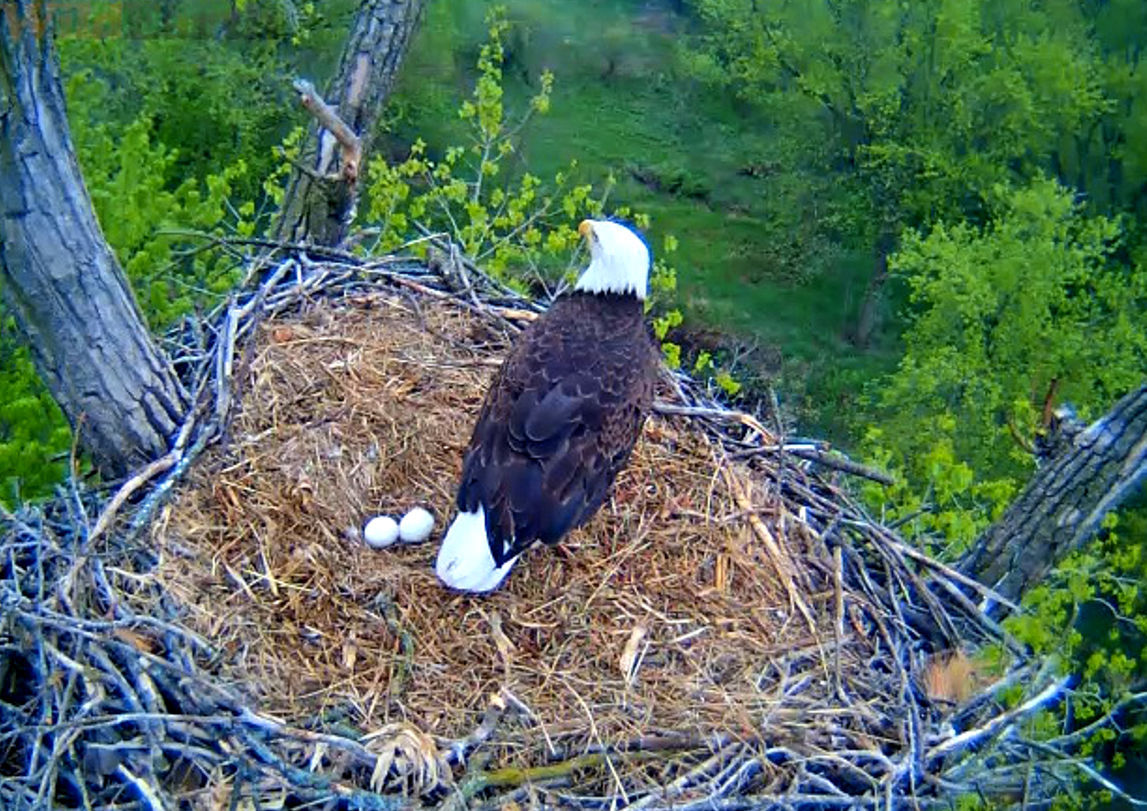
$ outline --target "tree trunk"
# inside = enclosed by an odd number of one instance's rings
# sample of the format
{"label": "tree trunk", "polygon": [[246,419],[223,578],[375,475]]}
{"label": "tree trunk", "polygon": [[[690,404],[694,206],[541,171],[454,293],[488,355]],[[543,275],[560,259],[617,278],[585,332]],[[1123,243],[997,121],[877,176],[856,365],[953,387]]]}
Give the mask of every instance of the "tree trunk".
{"label": "tree trunk", "polygon": [[879,306],[884,285],[888,277],[888,257],[894,245],[894,237],[889,233],[882,233],[877,239],[874,249],[873,271],[865,292],[852,336],[852,343],[859,348],[867,348],[879,321]]}
{"label": "tree trunk", "polygon": [[30,348],[37,368],[101,473],[116,477],[168,450],[168,441],[185,414],[186,395],[167,361],[152,342],[119,263],[102,235],[75,157],[66,116],[58,60],[44,0],[5,0],[0,21],[0,293]]}
{"label": "tree trunk", "polygon": [[1130,495],[1147,471],[1147,384],[1120,400],[1109,413],[1072,436],[1061,435],[1062,441],[999,521],[987,529],[960,565],[960,570],[992,588],[1016,603],[1027,589],[1041,580],[1056,563],[1091,539],[1104,516]]}
{"label": "tree trunk", "polygon": [[375,126],[390,92],[413,33],[420,19],[426,0],[363,0],[357,12],[335,76],[324,98],[361,142],[359,166],[346,167],[337,140],[329,130],[318,125],[304,164],[311,171],[295,170],[289,182],[280,213],[272,230],[274,237],[280,240],[336,247],[344,240],[355,213],[361,157],[367,155]]}

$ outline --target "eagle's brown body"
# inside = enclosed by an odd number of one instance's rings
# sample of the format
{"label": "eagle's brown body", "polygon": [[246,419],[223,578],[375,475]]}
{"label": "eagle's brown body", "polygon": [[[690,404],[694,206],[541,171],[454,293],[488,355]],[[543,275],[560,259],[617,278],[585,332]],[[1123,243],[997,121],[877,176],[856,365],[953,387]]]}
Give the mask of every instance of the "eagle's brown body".
{"label": "eagle's brown body", "polygon": [[491,384],[465,457],[456,506],[465,513],[484,508],[487,537],[496,566],[515,556],[537,541],[554,544],[567,532],[587,521],[603,503],[618,472],[625,466],[651,407],[659,354],[643,317],[643,302],[634,294],[575,292],[561,298],[519,337]]}

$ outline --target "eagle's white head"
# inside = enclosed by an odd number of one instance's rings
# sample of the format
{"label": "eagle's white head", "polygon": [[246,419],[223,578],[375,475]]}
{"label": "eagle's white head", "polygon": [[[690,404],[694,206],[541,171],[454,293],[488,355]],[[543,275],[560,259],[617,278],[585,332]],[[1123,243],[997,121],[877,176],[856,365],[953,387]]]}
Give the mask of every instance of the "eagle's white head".
{"label": "eagle's white head", "polygon": [[651,260],[651,253],[644,239],[633,229],[622,223],[606,220],[585,220],[580,223],[578,231],[587,241],[592,261],[576,282],[574,290],[595,293],[635,294],[641,300],[646,297]]}

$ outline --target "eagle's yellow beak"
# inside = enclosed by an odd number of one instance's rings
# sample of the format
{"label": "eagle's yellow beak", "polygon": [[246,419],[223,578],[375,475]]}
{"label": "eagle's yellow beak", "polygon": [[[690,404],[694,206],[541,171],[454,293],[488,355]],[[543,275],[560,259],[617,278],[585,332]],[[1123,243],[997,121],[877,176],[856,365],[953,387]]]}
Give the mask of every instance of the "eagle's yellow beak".
{"label": "eagle's yellow beak", "polygon": [[581,222],[578,227],[578,233],[585,239],[590,239],[593,231],[593,225],[592,221],[587,219]]}

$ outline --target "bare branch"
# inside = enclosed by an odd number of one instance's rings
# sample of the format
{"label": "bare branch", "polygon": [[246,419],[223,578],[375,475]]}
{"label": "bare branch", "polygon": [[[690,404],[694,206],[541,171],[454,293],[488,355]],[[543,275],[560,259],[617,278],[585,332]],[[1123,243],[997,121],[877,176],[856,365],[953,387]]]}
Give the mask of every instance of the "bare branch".
{"label": "bare branch", "polygon": [[303,79],[296,79],[293,83],[293,87],[299,94],[300,103],[315,117],[319,125],[331,133],[340,145],[342,152],[341,166],[343,178],[349,182],[355,182],[358,177],[362,155],[362,147],[361,140],[327,103],[318,94],[312,83]]}

